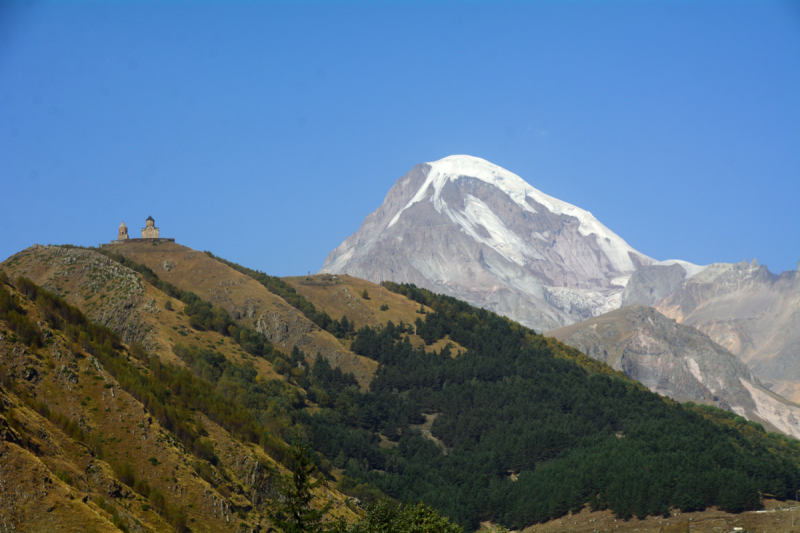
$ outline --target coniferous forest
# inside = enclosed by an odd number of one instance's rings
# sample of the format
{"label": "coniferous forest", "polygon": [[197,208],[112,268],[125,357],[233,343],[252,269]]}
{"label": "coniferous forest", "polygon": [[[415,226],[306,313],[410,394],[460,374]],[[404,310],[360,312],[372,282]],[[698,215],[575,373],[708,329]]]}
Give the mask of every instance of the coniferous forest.
{"label": "coniferous forest", "polygon": [[[555,518],[588,505],[593,509],[610,509],[621,518],[667,515],[671,506],[687,512],[713,506],[735,513],[760,507],[762,494],[787,499],[800,484],[797,460],[800,448],[794,440],[765,432],[761,426],[715,408],[682,405],[659,396],[597,364],[581,366],[576,359],[550,348],[543,337],[506,319],[451,298],[436,295],[412,286],[387,283],[388,287],[436,310],[416,322],[416,331],[428,344],[447,336],[467,350],[454,358],[449,348],[433,353],[413,348],[400,327],[361,328],[351,348],[357,353],[377,360],[381,366],[368,392],[363,393],[318,358],[309,377],[325,389],[328,408],[306,419],[315,449],[338,461],[349,477],[373,484],[392,497],[405,501],[425,501],[471,530],[487,519],[516,528]],[[413,427],[425,422],[425,415],[436,416],[430,431],[437,442],[424,438]]]}
{"label": "coniferous forest", "polygon": [[[593,509],[609,509],[622,518],[666,515],[671,507],[687,512],[715,506],[733,513],[760,508],[763,496],[789,499],[800,484],[800,443],[787,437],[766,433],[760,425],[716,408],[678,403],[655,394],[621,374],[579,352],[509,320],[456,299],[405,284],[385,283],[385,287],[433,310],[420,316],[414,325],[388,323],[384,328],[360,328],[351,344],[352,352],[376,360],[380,367],[367,392],[360,392],[356,380],[318,356],[310,369],[299,367],[298,383],[307,392],[306,399],[321,407],[312,414],[298,397],[287,402],[287,394],[274,387],[267,394],[247,370],[218,360],[219,371],[208,372],[209,362],[219,357],[175,346],[175,352],[201,376],[223,391],[230,378],[247,386],[239,404],[281,435],[299,435],[346,473],[343,487],[355,487],[362,497],[377,498],[381,493],[404,502],[424,501],[470,530],[486,519],[516,528],[555,518],[588,505]],[[318,316],[325,315],[275,279],[239,266],[240,271],[270,285],[278,295]],[[455,354],[449,345],[437,352],[412,347],[406,334],[415,333],[428,345],[446,337],[467,350]],[[284,359],[265,342],[264,356],[276,364]],[[430,439],[423,436],[419,426],[431,418]],[[152,273],[147,281],[172,289]],[[295,349],[290,356],[295,366],[304,356]],[[179,297],[195,304],[194,294]],[[217,307],[204,313],[227,314]]]}

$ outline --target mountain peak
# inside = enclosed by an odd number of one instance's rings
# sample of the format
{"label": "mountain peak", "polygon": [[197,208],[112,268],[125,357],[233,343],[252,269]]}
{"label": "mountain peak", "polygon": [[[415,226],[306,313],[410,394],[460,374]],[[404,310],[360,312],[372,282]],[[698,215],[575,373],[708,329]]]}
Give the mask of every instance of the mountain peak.
{"label": "mountain peak", "polygon": [[[514,238],[508,238],[506,228],[495,220],[491,227],[486,227],[485,220],[486,206],[470,195],[463,206],[449,205],[441,195],[447,184],[463,178],[473,178],[495,187],[507,195],[522,211],[533,215],[537,214],[536,203],[555,215],[564,215],[577,218],[579,233],[586,237],[594,234],[597,245],[607,256],[614,269],[621,272],[635,270],[636,266],[630,254],[638,255],[646,262],[653,262],[629,246],[625,241],[602,224],[589,212],[543,193],[512,172],[481,158],[468,155],[451,155],[437,161],[426,163],[429,167],[427,178],[403,207],[393,216],[386,229],[390,228],[398,222],[403,213],[415,204],[429,198],[437,212],[445,214],[453,221],[463,226],[468,233],[482,233],[472,231],[478,224],[483,225],[499,244],[510,245]],[[462,208],[467,220],[457,212]],[[428,197],[431,187],[434,193]]]}
{"label": "mountain peak", "polygon": [[516,174],[484,159],[468,155],[451,155],[440,160],[418,165],[396,182],[379,208],[367,217],[358,232],[348,238],[328,256],[320,272],[345,273],[377,282],[383,279],[410,283],[465,299],[471,303],[510,316],[535,329],[545,330],[573,323],[618,307],[622,289],[633,271],[656,261],[635,250],[587,211],[543,193]]}
{"label": "mountain peak", "polygon": [[537,213],[527,202],[527,191],[536,191],[520,177],[486,160],[477,157],[466,155],[452,155],[437,161],[426,163],[430,168],[426,180],[404,207],[395,214],[388,227],[393,226],[399,219],[402,213],[414,204],[426,198],[427,192],[432,185],[434,192],[432,199],[438,212],[442,212],[443,204],[441,197],[442,190],[447,183],[454,181],[461,177],[475,178],[497,187],[507,194],[519,205],[532,213]]}

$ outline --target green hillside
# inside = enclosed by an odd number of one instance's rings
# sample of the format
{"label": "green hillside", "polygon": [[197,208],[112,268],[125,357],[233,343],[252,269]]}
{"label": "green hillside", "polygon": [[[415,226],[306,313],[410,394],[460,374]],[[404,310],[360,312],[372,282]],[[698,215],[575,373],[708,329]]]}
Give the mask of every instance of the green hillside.
{"label": "green hillside", "polygon": [[[767,434],[756,424],[724,424],[730,418],[667,400],[595,363],[589,366],[525,328],[489,312],[412,286],[387,283],[386,287],[436,310],[416,322],[416,332],[430,343],[447,335],[468,350],[457,358],[412,348],[400,330],[361,328],[351,348],[357,353],[377,360],[381,365],[368,394],[324,378],[329,369],[314,367],[311,378],[319,376],[331,407],[305,420],[313,429],[313,444],[329,457],[338,457],[348,476],[377,486],[391,496],[407,501],[424,500],[471,529],[488,519],[515,529],[580,510],[586,503],[594,509],[612,509],[619,517],[667,515],[671,507],[688,512],[714,506],[734,513],[761,507],[762,494],[787,499],[800,484],[800,447],[795,440]],[[436,416],[429,433],[439,442],[423,438],[413,427],[424,422],[423,415]],[[378,433],[396,444],[382,448]]]}
{"label": "green hillside", "polygon": [[[36,434],[63,431],[64,446],[81,446],[129,494],[86,504],[88,514],[106,512],[104,524],[143,525],[143,530],[238,530],[219,521],[233,511],[242,527],[268,526],[267,502],[277,497],[269,481],[283,462],[291,466],[285,443],[309,444],[315,452],[314,459],[328,482],[324,497],[336,501],[337,516],[355,517],[341,492],[368,503],[388,497],[408,504],[423,502],[471,531],[487,520],[517,529],[584,509],[609,509],[622,519],[701,510],[712,506],[733,513],[761,508],[765,498],[789,500],[800,485],[800,444],[722,410],[667,400],[583,354],[495,314],[413,286],[388,283],[368,289],[371,294],[390,291],[396,308],[401,297],[416,320],[414,324],[385,322],[362,327],[339,342],[377,369],[367,391],[361,381],[312,349],[283,352],[218,301],[204,300],[205,292],[179,289],[174,273],[168,283],[156,271],[125,256],[108,253],[122,275],[145,281],[141,306],[169,305],[170,315],[150,321],[169,344],[169,354],[151,355],[140,345],[125,345],[118,333],[90,321],[82,311],[23,277],[3,278],[0,305],[0,394],[17,406],[2,416],[26,449],[42,449]],[[242,275],[259,277],[258,291],[265,287],[305,313],[340,321],[344,318],[320,302],[320,291],[292,292],[288,283],[237,266]],[[144,452],[125,433],[138,431],[115,423],[125,409],[147,415],[140,427],[158,435],[159,451]],[[46,467],[73,480],[87,467],[85,451],[54,461],[47,452],[39,452]],[[11,270],[37,273],[35,255],[19,256],[3,264]],[[109,298],[83,296],[74,300],[99,315]],[[187,267],[183,285],[199,287],[210,282]],[[64,288],[81,271],[59,270],[58,285]],[[112,390],[125,397],[126,407],[115,407]],[[104,488],[90,484],[87,490],[99,498]],[[186,327],[173,325],[171,314],[179,314]],[[208,506],[209,493],[224,507]]]}

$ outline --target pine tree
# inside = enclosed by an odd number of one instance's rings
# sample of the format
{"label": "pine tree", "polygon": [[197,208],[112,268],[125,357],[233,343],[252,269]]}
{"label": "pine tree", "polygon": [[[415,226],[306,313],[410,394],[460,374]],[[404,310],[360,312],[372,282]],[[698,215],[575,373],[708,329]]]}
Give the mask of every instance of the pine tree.
{"label": "pine tree", "polygon": [[386,500],[381,500],[367,509],[366,516],[354,524],[348,525],[343,522],[338,523],[338,533],[463,533],[463,529],[458,525],[451,523],[450,519],[441,515],[431,507],[421,503],[398,507]]}
{"label": "pine tree", "polygon": [[312,507],[313,496],[312,491],[324,483],[324,479],[314,479],[313,474],[317,468],[310,457],[310,451],[306,445],[291,447],[290,452],[294,465],[291,475],[278,474],[275,485],[280,497],[268,503],[268,515],[273,524],[284,533],[323,533],[328,531],[327,525],[322,521],[332,506],[330,501],[319,510]]}

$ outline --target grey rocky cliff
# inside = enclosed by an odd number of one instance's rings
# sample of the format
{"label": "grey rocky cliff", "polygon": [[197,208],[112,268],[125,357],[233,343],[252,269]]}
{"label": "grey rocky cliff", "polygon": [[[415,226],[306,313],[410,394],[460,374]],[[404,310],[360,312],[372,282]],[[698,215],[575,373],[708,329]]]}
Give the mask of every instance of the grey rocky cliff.
{"label": "grey rocky cliff", "polygon": [[641,267],[634,272],[628,282],[622,295],[621,304],[623,306],[638,304],[653,305],[674,291],[685,279],[688,271],[680,265],[676,263],[669,265],[650,265]]}
{"label": "grey rocky cliff", "polygon": [[667,296],[654,305],[661,313],[680,322],[697,328],[744,361],[757,376],[774,391],[795,401],[800,400],[800,314],[800,274],[796,271],[787,271],[777,276],[755,261],[729,264],[713,264],[697,275],[686,280]]}
{"label": "grey rocky cliff", "polygon": [[800,438],[800,406],[765,390],[759,381],[742,361],[695,328],[680,324],[647,306],[634,305],[622,308],[571,326],[556,329],[545,333],[597,359],[603,361],[643,384],[653,391],[680,401],[691,401],[713,404],[764,424],[768,429],[775,429]]}

